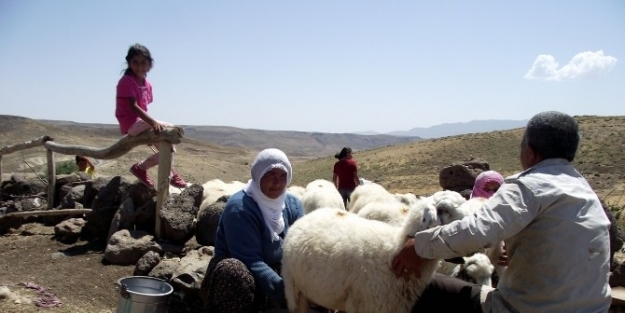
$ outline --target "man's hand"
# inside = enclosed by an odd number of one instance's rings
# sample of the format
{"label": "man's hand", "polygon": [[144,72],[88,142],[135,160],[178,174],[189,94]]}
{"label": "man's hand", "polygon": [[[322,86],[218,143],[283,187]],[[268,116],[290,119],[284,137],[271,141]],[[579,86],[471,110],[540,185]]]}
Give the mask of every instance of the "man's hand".
{"label": "man's hand", "polygon": [[414,248],[414,238],[408,238],[403,248],[399,252],[393,259],[392,264],[392,268],[397,278],[398,277],[403,276],[406,278],[414,274],[417,278],[421,276],[421,270],[426,260],[418,256]]}
{"label": "man's hand", "polygon": [[507,266],[509,265],[509,261],[505,244],[502,247],[501,255],[500,255],[498,260],[497,261],[497,265],[502,266]]}

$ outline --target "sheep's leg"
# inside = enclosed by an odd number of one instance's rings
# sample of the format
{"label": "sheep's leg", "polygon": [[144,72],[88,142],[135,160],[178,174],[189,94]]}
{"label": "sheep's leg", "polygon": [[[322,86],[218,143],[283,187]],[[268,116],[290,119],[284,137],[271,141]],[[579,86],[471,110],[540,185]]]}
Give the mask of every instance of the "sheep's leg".
{"label": "sheep's leg", "polygon": [[297,294],[296,299],[296,308],[295,313],[308,313],[309,304],[307,299],[302,293],[298,291],[296,294]]}

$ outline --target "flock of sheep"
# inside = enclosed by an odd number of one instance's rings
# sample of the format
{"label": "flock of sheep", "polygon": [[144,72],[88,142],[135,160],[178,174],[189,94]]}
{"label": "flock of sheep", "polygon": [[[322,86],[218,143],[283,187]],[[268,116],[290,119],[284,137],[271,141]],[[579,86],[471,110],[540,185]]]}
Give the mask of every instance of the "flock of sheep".
{"label": "flock of sheep", "polygon": [[[424,267],[419,278],[412,276],[408,279],[396,278],[391,266],[392,259],[403,246],[408,236],[413,236],[416,232],[461,219],[481,207],[485,199],[481,198],[465,199],[459,193],[451,191],[440,191],[428,197],[417,197],[412,194],[392,194],[379,184],[368,182],[357,187],[351,195],[351,200],[346,207],[334,184],[329,181],[320,179],[309,183],[306,187],[290,186],[287,191],[301,199],[305,215],[291,227],[285,239],[283,250],[282,270],[288,307],[291,312],[308,312],[309,305],[313,304],[345,312],[409,312],[416,301],[436,272],[484,285],[492,285],[491,277],[501,274],[502,268],[494,265],[502,252],[501,244],[497,247],[485,249],[464,257],[463,264],[450,263],[444,260],[430,260]],[[223,195],[233,194],[245,185],[239,181],[226,184],[218,180],[213,180],[204,184],[204,200],[201,207],[208,206]]]}

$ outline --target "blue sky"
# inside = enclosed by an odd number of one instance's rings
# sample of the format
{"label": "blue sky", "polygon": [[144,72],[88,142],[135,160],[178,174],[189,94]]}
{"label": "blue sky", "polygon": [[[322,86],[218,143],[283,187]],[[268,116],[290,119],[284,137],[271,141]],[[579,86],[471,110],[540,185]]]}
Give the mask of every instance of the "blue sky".
{"label": "blue sky", "polygon": [[154,88],[154,101],[147,111],[152,117],[179,125],[205,125],[263,129],[332,132],[374,131],[382,133],[440,124],[489,119],[524,120],[541,111],[558,110],[574,115],[625,115],[625,0],[593,1],[564,0],[542,1],[243,1],[54,1],[4,0],[0,2],[0,113],[32,118],[114,124],[115,87],[125,66],[124,58],[129,46],[137,42],[149,47],[156,64],[148,76]]}

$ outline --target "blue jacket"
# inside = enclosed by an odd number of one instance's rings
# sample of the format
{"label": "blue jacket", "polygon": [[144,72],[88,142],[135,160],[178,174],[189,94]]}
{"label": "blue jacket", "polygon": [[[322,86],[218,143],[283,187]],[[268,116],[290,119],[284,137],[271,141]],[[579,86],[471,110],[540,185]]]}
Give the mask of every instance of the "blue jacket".
{"label": "blue jacket", "polygon": [[282,278],[272,268],[279,269],[281,266],[283,239],[289,228],[297,219],[303,216],[303,210],[300,200],[288,193],[285,199],[285,208],[283,212],[285,228],[278,241],[272,243],[270,230],[266,225],[261,212],[256,202],[242,190],[230,197],[225,207],[220,219],[215,242],[215,257],[221,256],[235,258],[244,263],[253,276],[256,284],[269,298],[277,303],[285,303],[284,284]]}

